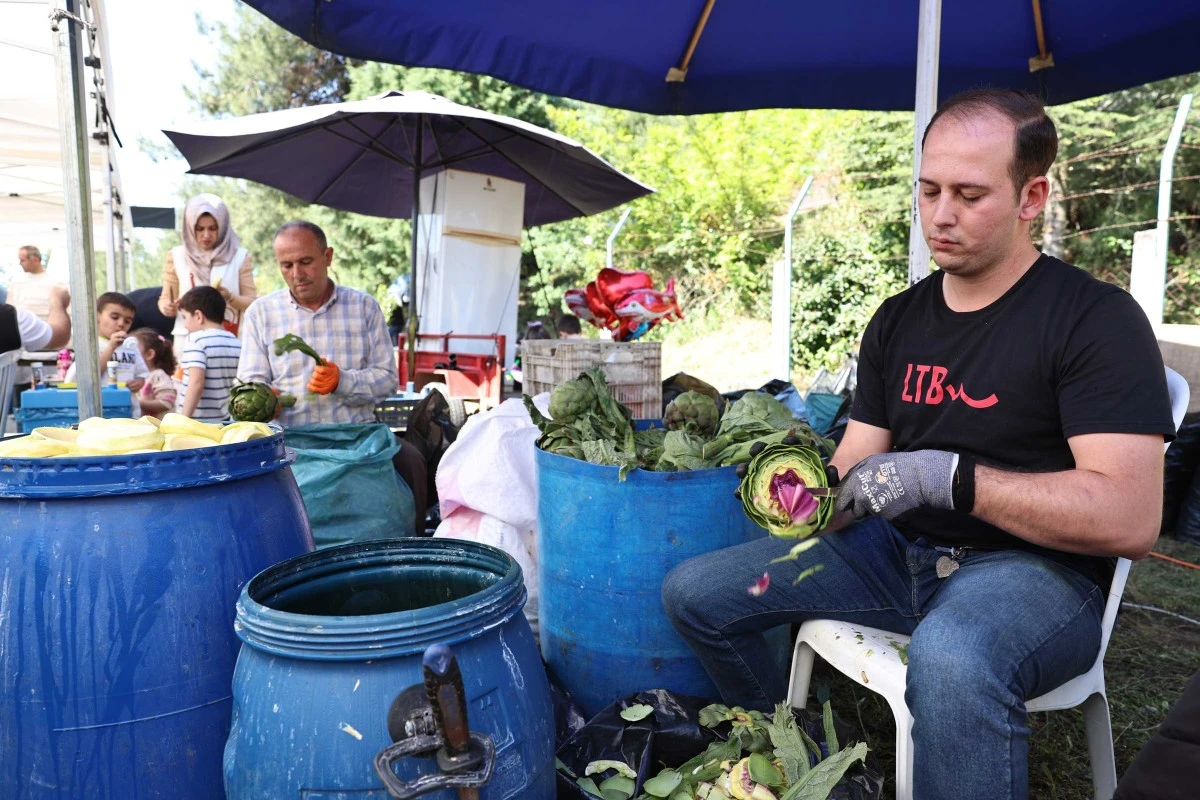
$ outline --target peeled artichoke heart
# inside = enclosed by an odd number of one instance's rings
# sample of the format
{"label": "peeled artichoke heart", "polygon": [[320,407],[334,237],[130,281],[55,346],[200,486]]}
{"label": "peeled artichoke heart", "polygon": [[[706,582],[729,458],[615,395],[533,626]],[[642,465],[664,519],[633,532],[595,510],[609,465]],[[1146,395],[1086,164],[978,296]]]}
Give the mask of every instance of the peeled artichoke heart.
{"label": "peeled artichoke heart", "polygon": [[224,427],[220,444],[227,444],[245,442],[253,439],[266,438],[274,435],[274,431],[268,426],[261,422],[236,422]]}
{"label": "peeled artichoke heart", "polygon": [[215,447],[218,443],[207,437],[188,434],[167,434],[162,449],[164,451],[172,451],[203,448],[210,447]]}
{"label": "peeled artichoke heart", "polygon": [[49,427],[39,427],[32,430],[31,436],[72,444],[76,442],[80,431],[67,428]]}
{"label": "peeled artichoke heart", "polygon": [[135,451],[160,449],[163,442],[163,436],[155,426],[128,419],[99,420],[93,418],[82,422],[76,444],[80,455],[123,455]]}
{"label": "peeled artichoke heart", "polygon": [[51,440],[39,436],[28,435],[0,442],[0,458],[46,458],[62,455],[68,453],[68,445],[63,442]]}
{"label": "peeled artichoke heart", "polygon": [[832,497],[814,497],[808,488],[826,488],[828,484],[823,463],[818,452],[811,447],[776,444],[771,444],[762,449],[749,463],[745,480],[741,489],[741,497],[746,515],[775,536],[783,538],[803,538],[825,527],[831,517],[834,503]]}
{"label": "peeled artichoke heart", "polygon": [[90,429],[101,428],[111,428],[121,426],[135,426],[147,424],[138,420],[125,417],[110,418],[100,417],[89,417],[79,422],[77,426],[78,431],[82,433]]}
{"label": "peeled artichoke heart", "polygon": [[196,436],[206,438],[216,443],[220,443],[223,433],[223,426],[219,424],[199,422],[179,413],[168,413],[163,418],[158,428],[163,434]]}

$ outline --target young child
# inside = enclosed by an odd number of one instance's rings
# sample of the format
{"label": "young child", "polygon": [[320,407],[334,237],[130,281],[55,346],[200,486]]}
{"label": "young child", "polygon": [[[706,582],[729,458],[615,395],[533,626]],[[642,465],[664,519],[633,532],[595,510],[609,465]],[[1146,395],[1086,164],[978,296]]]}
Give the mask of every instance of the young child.
{"label": "young child", "polygon": [[[129,339],[129,333],[136,311],[134,304],[125,295],[115,292],[105,292],[98,297],[96,303],[99,359],[98,368],[103,381],[109,361],[114,361],[126,365],[132,365],[133,379],[126,381],[126,385],[135,395],[135,401],[149,373],[136,339]],[[75,379],[75,363],[68,370],[65,380],[72,383]]]}
{"label": "young child", "polygon": [[177,366],[171,343],[153,328],[142,328],[133,332],[140,346],[142,356],[150,371],[139,393],[139,400],[142,413],[161,419],[165,414],[174,410],[177,403],[177,389],[171,376],[176,371]]}
{"label": "young child", "polygon": [[228,406],[231,388],[236,376],[241,347],[240,342],[235,336],[224,329],[225,302],[218,290],[208,286],[199,286],[188,291],[179,300],[177,305],[189,335],[183,349],[182,364],[184,371],[184,392],[179,405],[179,412],[196,420],[213,422],[228,420]]}

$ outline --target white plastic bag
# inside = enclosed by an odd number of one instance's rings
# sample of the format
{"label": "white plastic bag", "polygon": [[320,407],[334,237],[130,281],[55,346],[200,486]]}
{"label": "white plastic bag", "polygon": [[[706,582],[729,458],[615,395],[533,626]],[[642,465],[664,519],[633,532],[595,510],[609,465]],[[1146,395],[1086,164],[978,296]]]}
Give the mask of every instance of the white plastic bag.
{"label": "white plastic bag", "polygon": [[523,532],[496,518],[468,508],[459,507],[452,515],[443,519],[434,535],[441,538],[464,539],[497,547],[512,556],[521,568],[528,596],[524,612],[536,638],[538,633],[538,581],[535,536],[528,531]]}
{"label": "white plastic bag", "polygon": [[[537,510],[537,486],[534,454],[539,432],[530,419],[520,399],[510,399],[488,412],[470,417],[454,442],[443,456],[436,475],[440,511],[444,520],[463,507],[482,512],[501,520],[520,530],[536,530]],[[548,392],[534,399],[540,410],[548,406]]]}
{"label": "white plastic bag", "polygon": [[[491,411],[470,417],[439,463],[436,479],[442,521],[434,536],[470,540],[498,547],[514,558],[522,569],[528,596],[525,614],[536,636],[538,629],[538,586],[536,542],[537,510],[537,487],[535,457],[536,441],[540,434],[520,399],[510,399]],[[533,398],[537,407],[545,414],[549,401],[549,393]]]}

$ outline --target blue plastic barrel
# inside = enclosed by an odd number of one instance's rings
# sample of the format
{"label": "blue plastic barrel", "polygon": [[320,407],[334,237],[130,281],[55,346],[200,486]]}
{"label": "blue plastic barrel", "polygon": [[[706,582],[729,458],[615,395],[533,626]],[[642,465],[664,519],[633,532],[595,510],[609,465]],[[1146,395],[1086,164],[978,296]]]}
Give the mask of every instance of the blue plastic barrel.
{"label": "blue plastic barrel", "polygon": [[312,549],[312,538],[281,435],[215,448],[111,457],[0,460],[0,680],[4,685],[0,722],[0,796],[6,800],[210,800],[222,797],[222,754],[231,716],[231,681],[239,644],[230,627],[237,595],[248,580],[268,565]]}
{"label": "blue plastic barrel", "polygon": [[[273,566],[250,581],[238,602],[236,628],[244,643],[234,677],[234,720],[225,755],[225,786],[228,799],[297,798],[352,800],[389,797],[374,767],[374,757],[393,742],[388,725],[389,711],[401,692],[422,683],[422,654],[436,642],[451,646],[462,674],[470,729],[491,737],[496,753],[492,778],[480,790],[480,800],[555,800],[554,723],[548,681],[529,625],[521,611],[527,597],[519,566],[499,548],[459,540],[411,538],[350,544],[325,549]],[[407,758],[397,762],[392,771],[405,783],[437,770],[433,758]],[[442,790],[422,796],[431,800],[458,800],[458,791]]]}
{"label": "blue plastic barrel", "polygon": [[540,638],[545,662],[590,717],[615,700],[642,690],[663,689],[700,697],[716,697],[716,690],[696,657],[673,629],[663,609],[660,592],[663,579],[674,566],[691,557],[765,536],[765,531],[750,521],[733,493],[738,483],[734,467],[662,473],[635,470],[619,482],[617,467],[600,466],[537,449]]}

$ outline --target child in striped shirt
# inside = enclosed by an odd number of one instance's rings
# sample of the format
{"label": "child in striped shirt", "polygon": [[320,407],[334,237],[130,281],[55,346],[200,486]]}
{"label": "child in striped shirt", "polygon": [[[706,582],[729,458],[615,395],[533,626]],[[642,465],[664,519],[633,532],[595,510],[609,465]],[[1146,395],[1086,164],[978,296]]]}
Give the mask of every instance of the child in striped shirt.
{"label": "child in striped shirt", "polygon": [[231,388],[236,377],[241,348],[239,339],[224,329],[225,300],[217,290],[209,286],[199,286],[188,291],[179,299],[177,305],[188,333],[182,356],[184,390],[180,398],[180,413],[200,421],[214,422],[228,420],[228,406]]}

